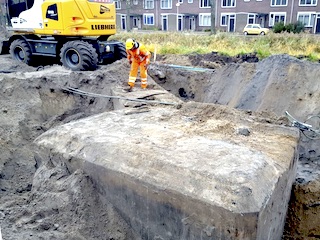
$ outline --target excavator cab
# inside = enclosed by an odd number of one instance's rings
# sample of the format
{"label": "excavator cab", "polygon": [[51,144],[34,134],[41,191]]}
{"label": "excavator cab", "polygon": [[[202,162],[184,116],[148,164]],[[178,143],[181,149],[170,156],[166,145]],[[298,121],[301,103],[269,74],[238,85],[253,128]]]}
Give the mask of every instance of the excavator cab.
{"label": "excavator cab", "polygon": [[41,0],[34,0],[33,3],[32,7],[23,11],[19,13],[18,17],[12,17],[11,20],[11,24],[13,29],[29,29],[32,31],[38,28],[42,28],[42,16],[41,5],[43,1]]}
{"label": "excavator cab", "polygon": [[19,16],[20,13],[29,9],[33,6],[34,2],[34,0],[22,0],[18,1],[12,0],[6,0],[7,12],[7,16],[8,14],[9,19],[16,17],[20,17]]}

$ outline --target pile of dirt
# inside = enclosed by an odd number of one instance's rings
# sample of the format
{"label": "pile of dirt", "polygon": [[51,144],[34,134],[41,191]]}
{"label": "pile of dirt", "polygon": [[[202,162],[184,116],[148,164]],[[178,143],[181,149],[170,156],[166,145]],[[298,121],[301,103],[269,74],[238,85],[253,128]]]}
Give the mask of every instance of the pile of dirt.
{"label": "pile of dirt", "polygon": [[240,55],[240,54],[233,57],[228,56],[221,54],[217,52],[213,52],[206,54],[200,54],[178,55],[173,54],[167,55],[156,55],[156,61],[163,64],[176,64],[184,66],[193,66],[206,68],[213,69],[219,68],[228,64],[233,63],[254,62],[258,62],[259,60],[256,53],[251,53]]}
{"label": "pile of dirt", "polygon": [[12,61],[8,55],[0,57],[3,73],[0,73],[0,160],[0,225],[3,237],[5,240],[31,239],[139,239],[117,212],[112,205],[98,195],[89,177],[81,172],[70,173],[65,166],[39,165],[34,154],[33,140],[42,133],[55,126],[100,112],[113,110],[113,106],[108,99],[91,98],[76,96],[63,90],[64,87],[69,86],[93,92],[106,94],[110,95],[111,85],[122,85],[121,78],[125,78],[121,72],[121,64],[118,68],[108,69],[101,69],[94,72],[72,72],[60,66],[44,66],[40,68],[35,68]]}
{"label": "pile of dirt", "polygon": [[[125,88],[130,67],[126,59],[104,66],[93,72],[72,72],[58,65],[51,65],[31,67],[12,61],[9,55],[0,55],[0,201],[0,225],[4,239],[128,239],[140,239],[138,233],[134,233],[113,207],[97,194],[88,176],[82,172],[69,173],[65,166],[39,165],[34,154],[33,140],[42,133],[55,126],[88,116],[113,109],[112,102],[107,98],[98,98],[75,95],[63,89],[68,86],[97,94],[112,95],[112,88]],[[185,101],[194,101],[221,104],[247,111],[260,111],[261,121],[267,123],[271,121],[284,125],[289,125],[283,115],[284,110],[288,110],[298,117],[303,118],[308,114],[319,114],[318,104],[320,99],[318,79],[320,70],[320,65],[300,60],[284,55],[274,56],[259,62],[254,53],[244,57],[240,56],[232,58],[223,56],[216,53],[202,55],[164,56],[158,55],[149,70],[151,87],[164,88]],[[289,239],[297,236],[305,239],[320,235],[320,224],[310,230],[305,222],[311,221],[315,214],[320,213],[319,198],[319,188],[314,187],[307,200],[302,198],[311,192],[311,184],[316,186],[320,179],[318,175],[320,156],[317,141],[301,142],[299,171],[293,193],[286,231],[285,238]],[[198,68],[175,68],[168,64],[194,67]],[[301,213],[301,209],[312,209]],[[293,225],[299,230],[294,232]],[[199,67],[207,68],[203,72]]]}

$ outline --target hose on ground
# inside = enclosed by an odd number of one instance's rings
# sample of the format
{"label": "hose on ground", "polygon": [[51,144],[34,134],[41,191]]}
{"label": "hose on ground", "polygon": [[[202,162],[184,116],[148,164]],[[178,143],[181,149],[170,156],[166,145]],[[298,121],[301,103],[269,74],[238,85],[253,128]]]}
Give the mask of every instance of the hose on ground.
{"label": "hose on ground", "polygon": [[[62,90],[76,94],[82,95],[83,96],[94,97],[109,98],[125,100],[129,101],[142,102],[152,104],[156,104],[173,105],[179,105],[178,103],[168,102],[159,101],[153,100],[140,99],[128,98],[120,96],[113,96],[100,94],[92,93],[84,91],[75,88],[69,87],[65,87],[67,88],[62,88]],[[153,95],[155,95],[154,93]]]}

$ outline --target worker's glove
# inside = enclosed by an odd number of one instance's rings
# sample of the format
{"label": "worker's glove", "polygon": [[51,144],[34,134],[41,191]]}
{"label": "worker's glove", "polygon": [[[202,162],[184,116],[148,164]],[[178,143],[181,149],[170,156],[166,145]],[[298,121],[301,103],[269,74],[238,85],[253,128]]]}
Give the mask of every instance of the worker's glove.
{"label": "worker's glove", "polygon": [[132,64],[132,60],[129,60],[129,64],[131,65]]}
{"label": "worker's glove", "polygon": [[144,69],[148,69],[150,63],[151,62],[147,60],[144,66],[146,68]]}

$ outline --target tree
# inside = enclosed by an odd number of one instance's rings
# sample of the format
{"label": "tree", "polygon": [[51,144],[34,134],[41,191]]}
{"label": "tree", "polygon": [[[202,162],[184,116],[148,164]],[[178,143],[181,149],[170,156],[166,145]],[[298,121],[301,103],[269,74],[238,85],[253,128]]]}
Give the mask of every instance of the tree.
{"label": "tree", "polygon": [[211,26],[210,31],[211,29],[211,34],[215,34],[216,33],[215,24],[215,14],[216,4],[216,0],[210,0],[211,10]]}
{"label": "tree", "polygon": [[129,31],[131,30],[130,23],[130,16],[131,4],[131,0],[125,0],[126,2],[126,30]]}

